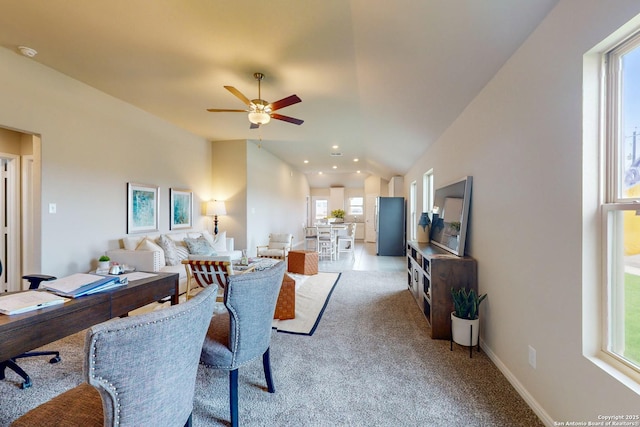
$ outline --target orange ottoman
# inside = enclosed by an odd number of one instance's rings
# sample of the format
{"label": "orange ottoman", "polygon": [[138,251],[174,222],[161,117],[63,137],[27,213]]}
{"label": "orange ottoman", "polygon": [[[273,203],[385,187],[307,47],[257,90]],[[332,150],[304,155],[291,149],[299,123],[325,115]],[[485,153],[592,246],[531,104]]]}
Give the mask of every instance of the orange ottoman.
{"label": "orange ottoman", "polygon": [[290,251],[288,255],[288,272],[306,275],[314,275],[318,273],[318,251],[306,251],[300,250],[298,251]]}
{"label": "orange ottoman", "polygon": [[274,319],[278,319],[282,320],[295,318],[295,280],[285,273],[283,279],[279,295],[277,301],[274,315]]}

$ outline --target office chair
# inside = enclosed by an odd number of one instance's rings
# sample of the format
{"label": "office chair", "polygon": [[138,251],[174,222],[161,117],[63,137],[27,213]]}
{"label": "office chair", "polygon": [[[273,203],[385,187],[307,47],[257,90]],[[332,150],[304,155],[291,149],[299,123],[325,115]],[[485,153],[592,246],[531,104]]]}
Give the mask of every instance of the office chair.
{"label": "office chair", "polygon": [[[34,352],[27,352],[11,358],[5,361],[0,362],[0,380],[5,379],[5,369],[9,368],[23,378],[23,382],[20,388],[25,389],[31,387],[32,382],[28,374],[16,363],[16,359],[40,356],[55,356],[48,361],[53,364],[59,362],[61,359],[58,351],[38,351]],[[47,281],[56,279],[56,277],[47,275],[34,274],[22,276],[24,279],[29,281],[29,289],[32,290],[38,289],[42,281]],[[0,260],[0,276],[2,273],[2,264]]]}

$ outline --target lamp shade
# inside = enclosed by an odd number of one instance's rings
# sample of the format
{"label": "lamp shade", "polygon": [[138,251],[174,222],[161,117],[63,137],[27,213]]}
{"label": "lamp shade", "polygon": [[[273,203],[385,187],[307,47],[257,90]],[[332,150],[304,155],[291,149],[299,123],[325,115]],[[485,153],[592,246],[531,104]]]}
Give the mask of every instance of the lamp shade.
{"label": "lamp shade", "polygon": [[206,214],[208,216],[212,216],[225,215],[227,214],[225,205],[224,201],[219,201],[215,200],[207,203]]}

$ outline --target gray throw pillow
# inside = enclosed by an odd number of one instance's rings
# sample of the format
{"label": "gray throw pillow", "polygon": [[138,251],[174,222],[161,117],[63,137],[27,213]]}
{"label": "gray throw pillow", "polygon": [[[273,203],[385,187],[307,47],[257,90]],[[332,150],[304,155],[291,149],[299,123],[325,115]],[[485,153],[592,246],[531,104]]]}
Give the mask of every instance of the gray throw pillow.
{"label": "gray throw pillow", "polygon": [[213,248],[207,240],[207,239],[201,236],[197,238],[185,238],[184,241],[186,244],[190,254],[199,255],[209,256],[213,256],[217,255]]}

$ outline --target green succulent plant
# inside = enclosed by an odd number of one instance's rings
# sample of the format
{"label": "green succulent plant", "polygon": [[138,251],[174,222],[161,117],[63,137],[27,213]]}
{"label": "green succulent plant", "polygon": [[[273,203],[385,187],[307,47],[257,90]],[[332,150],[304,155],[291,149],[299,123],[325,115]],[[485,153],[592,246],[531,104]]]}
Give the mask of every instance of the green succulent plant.
{"label": "green succulent plant", "polygon": [[454,303],[454,315],[459,318],[473,320],[477,319],[481,302],[487,297],[487,294],[479,295],[472,289],[468,291],[466,288],[461,288],[457,290],[452,287],[451,292]]}
{"label": "green succulent plant", "polygon": [[101,262],[111,261],[110,260],[110,258],[108,256],[104,255],[100,257],[98,261]]}

